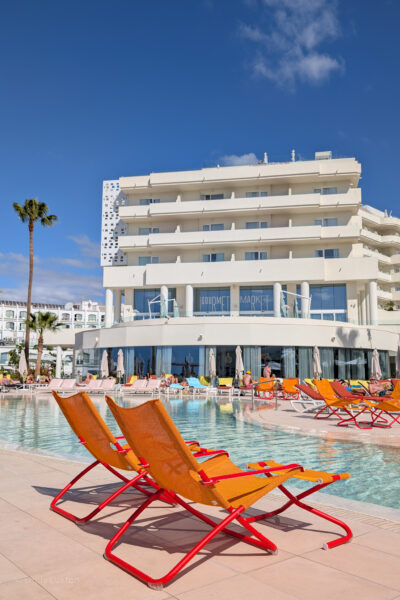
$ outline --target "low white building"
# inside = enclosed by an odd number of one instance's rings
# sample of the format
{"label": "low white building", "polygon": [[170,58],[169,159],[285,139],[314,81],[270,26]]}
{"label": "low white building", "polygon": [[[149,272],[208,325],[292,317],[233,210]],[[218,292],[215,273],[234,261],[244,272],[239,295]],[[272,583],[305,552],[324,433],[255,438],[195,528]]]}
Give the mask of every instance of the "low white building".
{"label": "low white building", "polygon": [[[104,327],[105,312],[103,307],[97,301],[85,300],[77,304],[69,303],[63,304],[41,303],[31,303],[31,313],[44,312],[49,312],[56,315],[61,326],[59,330],[51,338],[51,344],[58,347],[53,351],[44,350],[43,363],[54,362],[56,355],[58,356],[59,373],[62,369],[66,375],[72,373],[73,367],[73,352],[69,349],[61,352],[61,347],[73,347],[73,337],[65,335],[65,330],[94,329]],[[25,338],[25,322],[27,318],[26,302],[11,300],[0,300],[0,369],[8,367],[8,355],[11,349],[15,348],[17,344],[23,343]],[[31,330],[30,337],[30,358],[31,366],[36,360],[36,351],[34,347],[37,343],[37,334]],[[45,335],[45,343],[50,336]]]}
{"label": "low white building", "polygon": [[102,257],[104,286],[106,290],[105,329],[76,335],[80,364],[92,369],[98,364],[101,350],[106,347],[113,357],[121,346],[124,350],[128,373],[161,372],[208,374],[208,349],[216,351],[218,376],[231,376],[234,371],[234,352],[236,345],[242,345],[245,365],[258,377],[266,361],[272,364],[277,375],[310,375],[312,346],[320,346],[324,376],[363,377],[368,375],[368,365],[373,348],[380,350],[383,373],[389,375],[389,353],[395,353],[400,325],[400,219],[362,204],[360,184],[361,164],[354,158],[332,158],[331,152],[317,152],[314,160],[294,160],[294,151],[290,162],[268,163],[266,154],[261,164],[243,166],[210,168],[192,171],[156,173],[103,182]]}

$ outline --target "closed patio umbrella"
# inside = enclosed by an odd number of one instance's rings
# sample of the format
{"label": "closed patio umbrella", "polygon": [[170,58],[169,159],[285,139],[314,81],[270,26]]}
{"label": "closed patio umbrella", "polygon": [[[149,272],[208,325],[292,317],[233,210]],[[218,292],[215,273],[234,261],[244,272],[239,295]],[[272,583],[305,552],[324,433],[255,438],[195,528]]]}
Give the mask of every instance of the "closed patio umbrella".
{"label": "closed patio umbrella", "polygon": [[396,359],[396,378],[399,378],[400,376],[400,335],[399,337],[398,346],[397,350]]}
{"label": "closed patio umbrella", "polygon": [[313,350],[312,367],[312,372],[313,378],[317,379],[321,379],[322,371],[320,359],[320,355],[319,350],[317,346],[315,346]]}
{"label": "closed patio umbrella", "polygon": [[109,376],[108,359],[107,351],[105,350],[104,349],[102,356],[100,371],[100,374],[101,378],[106,378]]}
{"label": "closed patio umbrella", "polygon": [[118,378],[121,379],[125,373],[124,364],[124,358],[122,349],[119,349],[117,357],[117,364],[116,373]]}
{"label": "closed patio umbrella", "polygon": [[27,365],[25,352],[26,351],[22,350],[21,351],[18,370],[22,379],[28,374],[28,370]]}
{"label": "closed patio umbrella", "polygon": [[379,356],[377,349],[374,349],[372,353],[371,367],[371,371],[370,376],[372,378],[378,379],[376,380],[382,379],[382,373],[380,365]]}
{"label": "closed patio umbrella", "polygon": [[236,357],[235,368],[235,378],[239,380],[243,377],[244,372],[244,368],[242,355],[242,351],[240,346],[237,346],[235,352]]}
{"label": "closed patio umbrella", "polygon": [[208,360],[209,362],[209,375],[212,385],[216,375],[216,363],[214,349],[210,347],[209,352]]}

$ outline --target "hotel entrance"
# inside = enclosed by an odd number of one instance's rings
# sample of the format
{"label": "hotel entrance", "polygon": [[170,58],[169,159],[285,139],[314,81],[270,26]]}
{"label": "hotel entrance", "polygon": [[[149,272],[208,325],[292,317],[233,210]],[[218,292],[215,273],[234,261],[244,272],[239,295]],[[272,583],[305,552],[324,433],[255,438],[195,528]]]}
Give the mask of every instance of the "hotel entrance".
{"label": "hotel entrance", "polygon": [[222,378],[235,376],[235,362],[236,358],[235,353],[235,346],[216,346],[216,369],[218,377],[222,377]]}

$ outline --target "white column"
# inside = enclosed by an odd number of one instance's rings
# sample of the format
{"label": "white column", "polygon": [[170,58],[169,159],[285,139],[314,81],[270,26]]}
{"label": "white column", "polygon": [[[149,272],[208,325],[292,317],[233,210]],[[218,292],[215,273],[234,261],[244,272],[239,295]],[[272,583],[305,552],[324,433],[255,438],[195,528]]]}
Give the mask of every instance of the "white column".
{"label": "white column", "polygon": [[192,285],[186,285],[185,292],[185,316],[188,317],[193,317],[193,289]]}
{"label": "white column", "polygon": [[59,379],[60,377],[61,379],[62,363],[62,347],[57,345],[56,350],[56,362],[55,377]]}
{"label": "white column", "polygon": [[164,316],[165,317],[168,313],[169,308],[168,303],[168,287],[164,285],[162,285],[160,289],[160,316]]}
{"label": "white column", "polygon": [[231,307],[231,315],[233,316],[237,316],[239,315],[240,307],[240,290],[239,285],[233,283],[230,287]]}
{"label": "white column", "polygon": [[378,321],[378,306],[377,285],[377,281],[369,281],[369,303],[370,323],[373,325],[377,325]]}
{"label": "white column", "polygon": [[281,289],[282,291],[281,283],[275,282],[273,288],[273,295],[274,313],[274,317],[279,318],[281,315]]}
{"label": "white column", "polygon": [[309,302],[310,292],[309,283],[307,282],[302,282],[301,285],[301,308],[302,318],[310,318],[310,300]]}
{"label": "white column", "polygon": [[105,298],[105,327],[112,327],[113,323],[113,294],[112,289],[108,288],[106,289]]}
{"label": "white column", "polygon": [[114,293],[114,303],[115,301],[114,318],[115,322],[119,322],[121,318],[121,289],[116,289]]}
{"label": "white column", "polygon": [[126,288],[125,291],[125,306],[130,306],[128,307],[133,308],[133,296],[134,292],[133,288]]}
{"label": "white column", "polygon": [[363,289],[361,290],[360,291],[360,295],[361,315],[361,322],[364,326],[367,322],[367,318],[366,301],[366,297],[365,290]]}

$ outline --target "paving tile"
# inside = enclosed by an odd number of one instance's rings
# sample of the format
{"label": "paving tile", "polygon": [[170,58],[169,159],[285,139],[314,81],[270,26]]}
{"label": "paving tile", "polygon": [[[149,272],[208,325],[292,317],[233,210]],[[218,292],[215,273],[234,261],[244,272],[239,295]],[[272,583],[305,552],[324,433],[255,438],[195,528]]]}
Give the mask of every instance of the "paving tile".
{"label": "paving tile", "polygon": [[398,557],[369,547],[363,546],[357,543],[350,543],[328,551],[318,550],[307,553],[304,557],[347,573],[361,577],[396,590],[400,590],[400,576],[399,561]]}
{"label": "paving tile", "polygon": [[29,578],[21,579],[20,580],[7,582],[0,585],[0,600],[54,600],[54,596],[53,596],[45,590],[38,584]]}
{"label": "paving tile", "polygon": [[154,591],[140,581],[100,557],[93,560],[86,561],[80,564],[67,564],[43,575],[33,575],[33,579],[37,582],[58,600],[74,600],[79,597],[88,600],[109,600],[117,596],[126,600],[163,600],[170,597],[167,591]]}
{"label": "paving tile", "polygon": [[240,574],[222,581],[186,592],[175,594],[179,600],[242,600],[245,598],[270,598],[274,600],[296,600],[295,596],[280,591],[256,579],[244,574]]}
{"label": "paving tile", "polygon": [[358,537],[354,540],[357,544],[385,552],[389,552],[393,555],[400,556],[400,533],[395,533],[379,529],[381,530],[374,531]]}
{"label": "paving tile", "polygon": [[357,597],[367,600],[393,600],[399,592],[384,585],[373,583],[369,580],[338,571],[333,568],[318,564],[301,557],[294,557],[284,562],[262,568],[251,572],[251,576],[287,593],[292,594],[301,600],[318,600],[322,597],[326,600],[352,600]]}
{"label": "paving tile", "polygon": [[27,574],[31,575],[32,573],[43,574],[53,570],[63,563],[70,564],[78,564],[93,559],[96,555],[92,551],[62,534],[53,530],[49,530],[27,536],[17,538],[8,546],[2,548],[2,553],[10,560]]}
{"label": "paving tile", "polygon": [[[22,578],[26,578],[26,574],[19,569],[15,565],[2,555],[0,555],[0,584],[9,581],[17,580]],[[1,597],[1,591],[0,594]]]}

